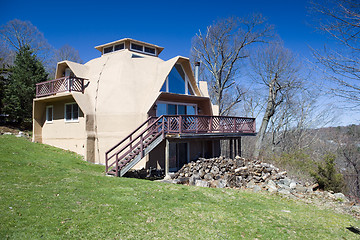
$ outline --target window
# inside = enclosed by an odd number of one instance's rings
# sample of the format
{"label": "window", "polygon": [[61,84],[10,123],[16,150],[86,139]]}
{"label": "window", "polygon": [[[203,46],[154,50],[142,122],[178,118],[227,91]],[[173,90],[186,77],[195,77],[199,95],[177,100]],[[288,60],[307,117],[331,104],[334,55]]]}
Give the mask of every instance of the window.
{"label": "window", "polygon": [[159,101],[158,103],[157,101],[157,107],[156,112],[157,110],[156,116],[167,115],[197,115],[197,106],[196,104],[182,103],[177,103],[163,102]]}
{"label": "window", "polygon": [[187,94],[194,95],[194,92],[190,83],[181,65],[179,64],[175,64],[175,65],[170,72],[163,85],[160,91],[164,92],[168,92],[180,94]]}
{"label": "window", "polygon": [[107,47],[103,49],[104,53],[105,54],[113,51],[113,46],[109,46],[111,47]]}
{"label": "window", "polygon": [[142,53],[143,49],[143,46],[141,45],[136,44],[132,43],[131,44],[131,49],[134,50],[141,51]]}
{"label": "window", "polygon": [[150,55],[156,55],[156,49],[151,47],[146,46],[134,43],[131,43],[130,45],[130,49],[135,51],[144,53]]}
{"label": "window", "polygon": [[53,119],[53,106],[47,106],[46,109],[46,123],[52,123]]}
{"label": "window", "polygon": [[120,43],[122,44],[118,44],[114,46],[114,51],[118,51],[119,50],[124,49],[124,43]]}
{"label": "window", "polygon": [[79,117],[79,109],[77,104],[75,103],[68,103],[70,104],[65,104],[65,121],[68,122],[77,122]]}
{"label": "window", "polygon": [[145,45],[145,52],[148,53],[155,55],[155,48],[146,47]]}

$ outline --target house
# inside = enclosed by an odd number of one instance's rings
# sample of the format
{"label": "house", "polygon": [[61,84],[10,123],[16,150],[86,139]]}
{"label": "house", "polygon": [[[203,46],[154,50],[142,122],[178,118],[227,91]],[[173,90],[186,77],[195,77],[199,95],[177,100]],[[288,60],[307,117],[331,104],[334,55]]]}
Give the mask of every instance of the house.
{"label": "house", "polygon": [[131,168],[156,168],[165,169],[167,173],[180,168],[183,164],[200,157],[220,156],[220,140],[225,139],[229,140],[233,154],[239,154],[241,136],[255,134],[255,118],[219,117],[217,108],[210,101],[206,82],[196,80],[188,58],[178,56],[166,61],[158,57],[164,48],[158,46],[128,38],[95,47],[102,55],[84,64],[67,61],[58,62],[55,79],[37,84],[36,89],[36,97],[33,101],[33,141],[47,144],[73,151],[84,156],[85,160],[93,163],[104,164],[108,173],[121,176]]}

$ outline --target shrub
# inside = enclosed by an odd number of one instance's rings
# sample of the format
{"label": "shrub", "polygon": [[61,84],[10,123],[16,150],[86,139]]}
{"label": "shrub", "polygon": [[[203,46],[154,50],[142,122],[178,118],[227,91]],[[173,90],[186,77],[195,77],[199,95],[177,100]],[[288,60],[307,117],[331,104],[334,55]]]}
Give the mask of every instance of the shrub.
{"label": "shrub", "polygon": [[322,163],[317,164],[317,171],[311,174],[315,179],[319,185],[319,188],[324,190],[338,192],[342,192],[345,186],[344,181],[342,174],[338,173],[335,166],[335,158],[336,158],[334,154],[326,154]]}

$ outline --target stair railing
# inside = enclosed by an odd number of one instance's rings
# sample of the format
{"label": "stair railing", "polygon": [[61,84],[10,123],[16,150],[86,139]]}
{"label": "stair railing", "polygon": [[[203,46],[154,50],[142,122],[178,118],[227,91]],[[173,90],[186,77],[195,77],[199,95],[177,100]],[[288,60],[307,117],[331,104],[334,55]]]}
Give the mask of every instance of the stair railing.
{"label": "stair railing", "polygon": [[[119,176],[119,170],[135,158],[139,153],[143,159],[145,148],[149,145],[161,134],[164,140],[166,134],[176,134],[189,133],[193,134],[204,133],[255,133],[256,129],[255,124],[255,118],[234,117],[222,116],[210,116],[188,115],[163,115],[158,118],[154,117],[149,118],[125,138],[106,152],[106,157],[105,161],[106,167],[106,173],[115,166],[116,176]],[[108,163],[113,159],[114,159],[110,164]]]}
{"label": "stair railing", "polygon": [[[144,155],[144,148],[148,145],[157,137],[161,134],[165,137],[164,124],[164,117],[162,116],[158,118],[154,117],[147,118],[147,120],[125,138],[109,150],[106,153],[106,173],[115,165],[116,175],[118,176],[120,170],[125,164],[119,165],[120,161],[127,157],[130,153],[134,151],[134,149],[138,149],[137,153],[133,153],[133,157],[140,153],[142,158]],[[145,146],[144,142],[145,140],[149,139],[150,135],[152,138]],[[109,163],[115,156],[115,160],[109,164]],[[114,153],[111,153],[118,148],[119,150]],[[120,146],[126,142],[128,142],[124,146]],[[148,124],[148,125],[144,130],[143,127]],[[130,158],[128,162],[133,159],[129,157]]]}

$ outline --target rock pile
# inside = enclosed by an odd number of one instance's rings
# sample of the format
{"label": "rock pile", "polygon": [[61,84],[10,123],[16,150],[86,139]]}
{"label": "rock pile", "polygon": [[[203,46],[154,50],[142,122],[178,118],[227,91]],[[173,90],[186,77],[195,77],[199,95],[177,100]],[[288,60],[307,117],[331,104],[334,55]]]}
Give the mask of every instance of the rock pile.
{"label": "rock pile", "polygon": [[[237,156],[235,159],[226,159],[222,157],[217,158],[207,159],[201,158],[195,162],[192,162],[185,165],[177,172],[171,175],[172,183],[193,185],[205,187],[223,188],[227,187],[234,188],[243,188],[252,189],[256,192],[262,190],[266,190],[273,193],[276,192],[287,195],[294,194],[292,195],[313,193],[317,188],[319,184],[312,184],[308,183],[302,184],[287,177],[286,171],[282,171],[271,164],[262,162],[257,160],[248,160]],[[342,193],[338,193],[333,196],[346,202],[349,201]]]}
{"label": "rock pile", "polygon": [[302,184],[288,177],[286,171],[282,171],[271,164],[255,160],[249,160],[239,157],[232,159],[226,159],[220,156],[219,158],[205,159],[201,158],[197,161],[186,164],[177,172],[170,175],[171,180],[163,180],[171,183],[192,185],[204,187],[225,188],[224,187],[250,189],[255,192],[266,191],[273,193],[278,193],[289,198],[301,199],[309,203],[313,203],[326,208],[332,208],[338,211],[350,213],[352,215],[360,218],[360,206],[348,200],[344,194],[317,190],[319,184],[312,184],[308,183]]}
{"label": "rock pile", "polygon": [[286,171],[280,171],[280,169],[268,163],[264,163],[257,160],[248,160],[237,156],[235,159],[226,159],[222,157],[218,158],[206,159],[201,158],[195,162],[192,162],[185,165],[176,173],[172,177],[174,183],[179,183],[199,186],[224,188],[225,187],[238,188],[242,187],[260,189],[266,188],[269,192],[282,191],[289,191],[293,189],[297,189],[300,191],[308,191],[312,190],[309,185],[307,189],[300,188],[296,182],[291,180],[286,177]]}

